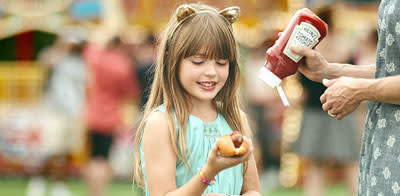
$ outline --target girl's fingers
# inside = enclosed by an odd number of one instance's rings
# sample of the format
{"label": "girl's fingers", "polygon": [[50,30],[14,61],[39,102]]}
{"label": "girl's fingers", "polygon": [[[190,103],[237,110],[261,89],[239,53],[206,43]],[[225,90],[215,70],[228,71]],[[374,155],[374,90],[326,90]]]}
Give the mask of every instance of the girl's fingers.
{"label": "girl's fingers", "polygon": [[241,143],[243,139],[243,136],[239,134],[235,134],[237,135],[233,135],[232,138],[233,141],[237,141],[237,142]]}
{"label": "girl's fingers", "polygon": [[244,142],[245,140],[248,144],[248,151],[244,154],[238,157],[233,157],[231,158],[236,159],[235,161],[239,162],[243,162],[248,160],[253,151],[253,144],[251,139],[248,139],[245,135],[243,138]]}
{"label": "girl's fingers", "polygon": [[218,139],[214,144],[211,150],[210,154],[214,156],[217,156],[219,154],[218,145]]}
{"label": "girl's fingers", "polygon": [[247,138],[245,135],[243,139],[248,143],[249,148],[248,152],[249,151],[253,149],[253,145],[252,140],[248,138]]}
{"label": "girl's fingers", "polygon": [[244,160],[248,160],[253,151],[254,147],[251,139],[249,139],[246,137],[244,138],[245,140],[248,144],[248,149],[247,153],[246,153],[244,158],[246,159]]}

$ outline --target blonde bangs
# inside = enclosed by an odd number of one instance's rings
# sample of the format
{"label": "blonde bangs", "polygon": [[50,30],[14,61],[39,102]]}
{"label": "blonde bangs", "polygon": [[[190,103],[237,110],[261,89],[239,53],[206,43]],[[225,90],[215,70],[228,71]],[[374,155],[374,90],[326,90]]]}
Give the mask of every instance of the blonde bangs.
{"label": "blonde bangs", "polygon": [[234,39],[230,25],[226,25],[227,21],[220,14],[211,12],[203,12],[185,21],[181,26],[182,28],[178,28],[173,39],[179,39],[176,49],[182,58],[184,58],[199,54],[205,55],[206,58],[211,59],[228,59],[231,64],[236,60],[236,43]]}

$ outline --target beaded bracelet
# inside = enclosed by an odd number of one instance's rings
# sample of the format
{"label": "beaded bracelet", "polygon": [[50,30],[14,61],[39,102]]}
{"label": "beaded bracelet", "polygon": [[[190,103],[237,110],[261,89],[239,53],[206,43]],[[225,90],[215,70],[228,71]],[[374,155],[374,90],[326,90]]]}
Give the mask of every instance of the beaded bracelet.
{"label": "beaded bracelet", "polygon": [[206,184],[210,186],[216,183],[216,181],[215,177],[210,181],[208,181],[206,177],[202,171],[200,169],[199,174],[200,178],[201,176],[201,181]]}

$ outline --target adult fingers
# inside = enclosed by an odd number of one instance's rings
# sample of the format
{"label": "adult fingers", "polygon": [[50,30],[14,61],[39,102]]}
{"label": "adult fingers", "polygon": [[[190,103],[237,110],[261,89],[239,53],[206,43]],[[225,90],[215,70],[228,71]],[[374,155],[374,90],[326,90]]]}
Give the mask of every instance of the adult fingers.
{"label": "adult fingers", "polygon": [[354,109],[349,109],[349,107],[348,107],[342,111],[339,112],[336,118],[338,119],[336,120],[340,120],[342,119],[348,115],[353,111],[354,111],[355,107]]}
{"label": "adult fingers", "polygon": [[327,102],[323,104],[322,107],[323,111],[327,111],[326,112],[331,109],[333,104],[331,103],[333,102]]}
{"label": "adult fingers", "polygon": [[295,45],[291,45],[290,48],[291,51],[299,55],[305,56],[308,57],[312,57],[316,55],[314,50],[313,50],[309,48],[303,47]]}
{"label": "adult fingers", "polygon": [[334,84],[336,80],[335,79],[331,80],[327,79],[323,79],[322,82],[325,87],[329,87],[333,85]]}
{"label": "adult fingers", "polygon": [[336,118],[337,116],[338,115],[330,110],[327,111],[329,112],[327,112],[329,116],[333,117],[331,118]]}
{"label": "adult fingers", "polygon": [[327,95],[324,93],[325,94],[321,95],[320,100],[322,104],[325,104],[327,100]]}
{"label": "adult fingers", "polygon": [[340,113],[336,115],[336,119],[339,120],[343,119],[343,118],[346,116],[341,113]]}

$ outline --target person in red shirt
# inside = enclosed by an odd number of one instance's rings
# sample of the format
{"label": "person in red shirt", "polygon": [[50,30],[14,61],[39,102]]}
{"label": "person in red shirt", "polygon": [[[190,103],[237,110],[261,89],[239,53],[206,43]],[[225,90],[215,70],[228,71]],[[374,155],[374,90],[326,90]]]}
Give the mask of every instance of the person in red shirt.
{"label": "person in red shirt", "polygon": [[87,95],[87,99],[85,113],[90,142],[91,153],[90,154],[91,159],[88,164],[84,175],[89,188],[90,195],[100,196],[104,195],[108,183],[112,176],[112,173],[108,163],[108,156],[111,146],[113,138],[113,133],[121,129],[123,125],[122,120],[122,115],[121,110],[126,100],[134,100],[139,91],[137,81],[135,80],[133,67],[129,58],[123,50],[121,46],[120,38],[116,37],[103,46],[94,42],[89,42],[86,47],[83,55],[90,72]]}

